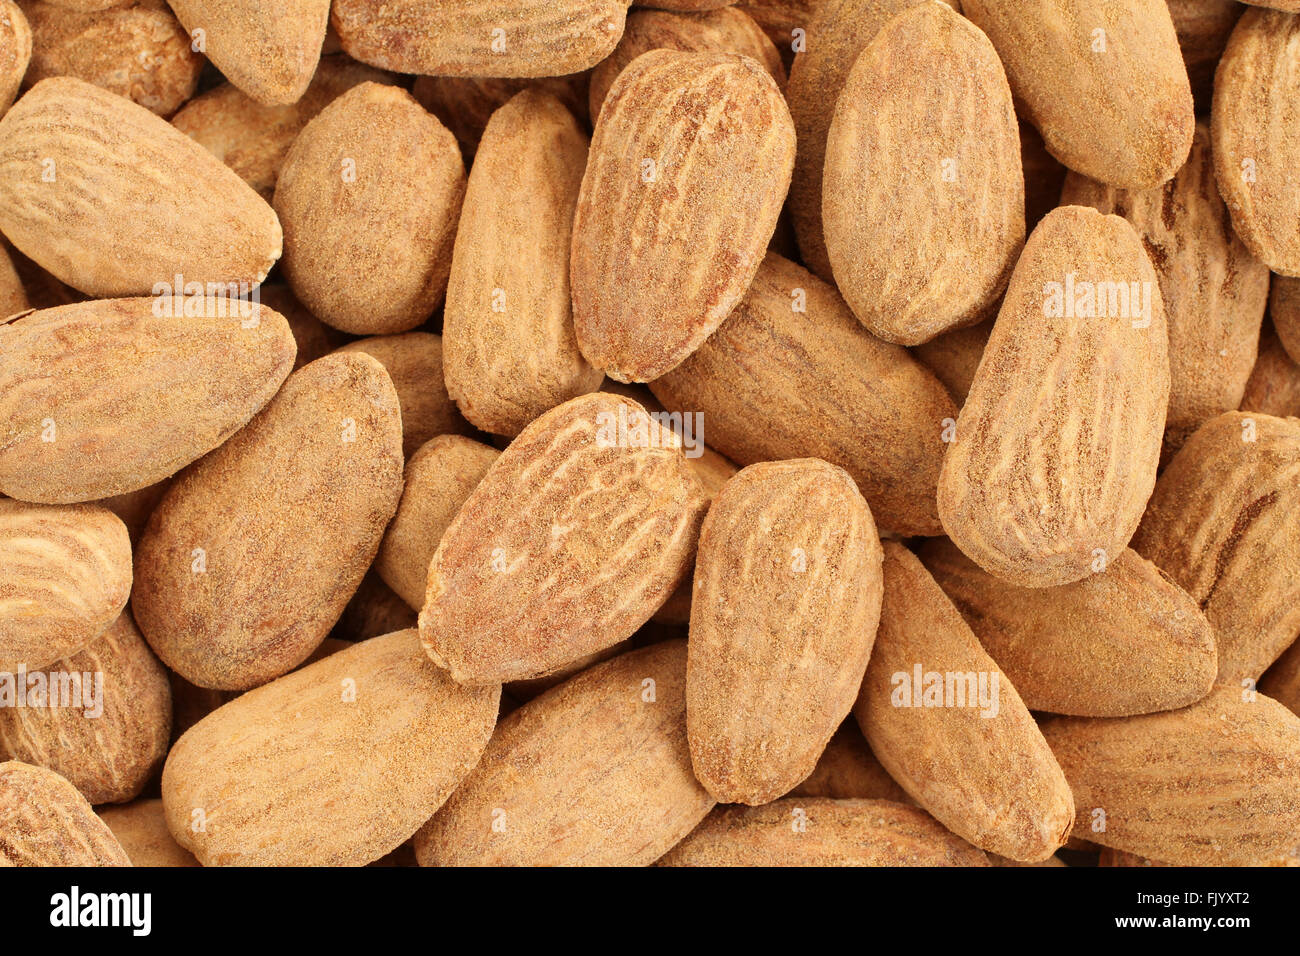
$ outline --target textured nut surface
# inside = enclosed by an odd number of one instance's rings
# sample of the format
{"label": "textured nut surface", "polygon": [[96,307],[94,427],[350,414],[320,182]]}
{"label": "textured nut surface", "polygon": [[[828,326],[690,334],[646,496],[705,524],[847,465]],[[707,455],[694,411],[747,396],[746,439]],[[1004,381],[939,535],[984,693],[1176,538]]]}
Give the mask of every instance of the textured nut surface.
{"label": "textured nut surface", "polygon": [[939,534],[934,495],[944,448],[940,438],[944,420],[956,418],[956,409],[940,381],[901,347],[880,341],[863,329],[834,289],[789,260],[769,253],[741,303],[713,336],[677,369],[650,384],[655,396],[673,412],[704,412],[709,443],[738,464],[803,457],[817,457],[846,469],[867,501],[881,533]]}
{"label": "textured nut surface", "polygon": [[[1239,686],[1223,686],[1189,709],[1114,719],[1056,717],[1043,723],[1043,732],[1064,769],[1075,796],[1078,814],[1074,832],[1094,842],[1178,865],[1251,865],[1294,849],[1300,840],[1300,718],[1263,694],[1246,701]],[[1090,826],[1097,808],[1105,812],[1105,830]]]}
{"label": "textured nut surface", "polygon": [[833,733],[851,710],[861,685],[879,619],[882,589],[880,544],[871,512],[846,471],[815,459],[753,464],[737,473],[715,497],[701,529],[692,596],[687,681],[688,731],[695,776],[719,802],[760,805],[783,795],[808,776]]}
{"label": "textured nut surface", "polygon": [[446,388],[466,418],[485,431],[512,436],[540,414],[570,398],[598,389],[604,376],[581,355],[573,328],[569,265],[573,218],[587,157],[587,136],[559,99],[539,91],[525,89],[495,112],[484,131],[469,177],[456,236],[443,319]]}
{"label": "textured nut surface", "polygon": [[131,547],[125,526],[113,513],[96,505],[44,506],[0,498],[0,672],[15,672],[20,664],[36,671],[87,646],[117,618],[128,598],[132,587]]}
{"label": "textured nut surface", "polygon": [[990,319],[975,325],[950,331],[912,348],[913,354],[940,379],[958,406],[964,404],[994,324],[994,320]]}
{"label": "textured nut surface", "polygon": [[1190,84],[1166,0],[991,0],[963,0],[962,11],[990,37],[1002,60],[1022,115],[1040,130],[1050,152],[1070,168],[1100,181],[1126,188],[1150,188],[1168,180],[1185,161],[1193,136],[1194,110]]}
{"label": "textured nut surface", "polygon": [[619,656],[583,672],[505,716],[474,771],[415,837],[416,856],[421,865],[648,865],[685,837],[715,804],[692,774],[686,734],[685,695],[686,641],[673,640]]}
{"label": "textured nut surface", "polygon": [[285,227],[285,273],[296,295],[317,317],[339,329],[356,334],[383,334],[409,330],[425,321],[445,295],[456,225],[465,187],[465,170],[454,137],[404,90],[367,81],[344,93],[307,124],[292,145],[277,182],[273,204]]}
{"label": "textured nut surface", "polygon": [[658,428],[637,403],[605,392],[572,399],[531,422],[489,468],[444,534],[429,568],[426,598],[419,626],[429,654],[459,681],[480,684],[540,676],[630,636],[664,602],[689,571],[706,500],[688,468],[676,435]]}
{"label": "textured nut surface", "polygon": [[1124,219],[1069,205],[1046,216],[1027,242],[957,423],[938,485],[938,509],[945,531],[961,549],[987,571],[1023,586],[1044,588],[1085,578],[1096,560],[1117,557],[1132,536],[1154,485],[1169,395],[1168,340],[1158,279],[1132,227]]}
{"label": "textured nut surface", "polygon": [[914,346],[952,328],[975,324],[992,312],[1005,289],[1025,237],[1024,181],[1020,164],[1020,140],[1010,90],[993,46],[976,26],[941,3],[915,5],[888,22],[861,53],[845,81],[826,138],[822,203],[824,238],[837,286],[858,318],[869,330],[887,341]]}
{"label": "textured nut surface", "polygon": [[[1021,698],[917,558],[899,543],[884,542],[884,598],[879,630],[854,714],[874,753],[892,777],[925,809],[956,834],[984,849],[1018,861],[1040,861],[1052,855],[1068,836],[1075,810],[1066,778]],[[925,687],[915,684],[916,672],[938,674],[944,683],[952,673],[972,691],[965,677],[985,682],[984,699],[945,699],[920,706]]]}
{"label": "textured nut surface", "polygon": [[[500,688],[468,689],[456,684],[424,656],[414,629],[370,639],[241,696],[199,722],[172,748],[163,773],[162,794],[169,829],[178,842],[206,865],[359,865],[374,861],[403,843],[427,820],[478,761],[496,722]],[[201,811],[206,825],[200,830],[192,825],[194,811]]]}
{"label": "textured nut surface", "polygon": [[[21,499],[51,503],[89,501],[139,490],[166,478],[213,449],[243,427],[273,396],[292,368],[296,347],[285,319],[268,308],[215,299],[176,299],[170,300],[177,315],[158,316],[156,299],[99,300],[39,311],[0,327],[0,491]],[[179,314],[182,306],[205,314]]]}
{"label": "textured nut surface", "polygon": [[155,798],[137,800],[127,805],[104,807],[97,812],[121,845],[135,867],[193,867],[199,865],[197,860],[177,843],[167,828],[162,800]]}
{"label": "textured nut surface", "polygon": [[653,50],[637,58],[614,82],[596,125],[573,228],[571,275],[575,329],[582,352],[591,363],[618,381],[649,381],[671,370],[703,343],[733,309],[752,280],[774,229],[789,184],[795,149],[793,121],[774,80],[757,61],[735,54]]}
{"label": "textured nut surface", "polygon": [[922,561],[1031,710],[1082,716],[1119,716],[1175,709],[1193,703],[1208,694],[1218,672],[1213,630],[1195,601],[1148,561],[1127,548],[1101,571],[1077,582],[1052,588],[1019,588],[985,572],[947,540],[928,541],[919,553]]}
{"label": "textured nut surface", "polygon": [[1245,388],[1240,407],[1243,412],[1258,412],[1277,417],[1300,417],[1300,367],[1283,347],[1272,327],[1265,326],[1260,337],[1257,361]]}
{"label": "textured nut surface", "polygon": [[110,830],[73,786],[53,771],[16,761],[0,762],[0,866],[131,866],[127,855]]}
{"label": "textured nut surface", "polygon": [[790,792],[791,797],[822,797],[838,799],[859,799],[886,800],[898,803],[913,804],[912,800],[883,767],[872,752],[854,719],[850,717],[832,737],[818,761],[813,773]]}
{"label": "textured nut surface", "polygon": [[1190,438],[1161,476],[1132,547],[1163,570],[1199,603],[1215,630],[1220,679],[1238,685],[1242,679],[1256,679],[1300,633],[1300,419],[1231,412],[1210,420]]}
{"label": "textured nut surface", "polygon": [[[127,610],[86,648],[47,667],[51,705],[0,708],[0,752],[10,758],[54,770],[75,786],[91,804],[118,803],[135,798],[161,766],[169,745],[172,713],[170,688],[165,670],[146,645]],[[55,695],[55,687],[68,688],[73,706]]]}
{"label": "textured nut surface", "polygon": [[239,177],[197,144],[152,113],[126,99],[73,77],[56,77],[38,83],[0,119],[0,228],[14,246],[62,281],[87,294],[100,297],[146,295],[178,274],[187,282],[257,285],[280,256],[282,235],[275,213]]}
{"label": "textured nut surface", "polygon": [[587,104],[589,71],[566,76],[531,79],[483,77],[418,76],[412,88],[412,93],[425,109],[432,113],[455,135],[467,164],[473,156],[482,134],[493,113],[524,89],[532,89],[555,96],[581,123],[588,124],[589,118]]}
{"label": "textured nut surface", "polygon": [[885,867],[916,866],[989,866],[985,853],[949,831],[921,809],[883,800],[809,798],[786,798],[756,807],[720,807],[660,861],[662,866],[797,866],[862,866]]}
{"label": "textured nut surface", "polygon": [[133,608],[142,633],[165,663],[195,684],[218,689],[247,689],[286,672],[306,658],[327,634],[368,568],[400,497],[402,474],[400,415],[397,396],[384,368],[369,355],[330,355],[294,372],[268,407],[233,438],[176,479],[151,518],[137,549]]}
{"label": "textured nut surface", "polygon": [[33,36],[29,23],[22,10],[13,0],[0,0],[0,117],[4,114],[15,99],[29,64],[33,46]]}

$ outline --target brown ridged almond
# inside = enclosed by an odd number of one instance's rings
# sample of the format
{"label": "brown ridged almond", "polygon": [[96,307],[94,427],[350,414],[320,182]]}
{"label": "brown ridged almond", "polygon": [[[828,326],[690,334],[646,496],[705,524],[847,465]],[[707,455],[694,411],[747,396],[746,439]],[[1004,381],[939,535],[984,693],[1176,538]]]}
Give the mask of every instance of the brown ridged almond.
{"label": "brown ridged almond", "polygon": [[33,47],[33,36],[29,23],[22,10],[13,0],[0,0],[0,116],[3,116],[15,99],[29,64]]}
{"label": "brown ridged almond", "polygon": [[0,762],[0,867],[75,867],[132,866],[128,856],[105,823],[95,814],[91,806],[71,784],[52,771],[15,761]]}

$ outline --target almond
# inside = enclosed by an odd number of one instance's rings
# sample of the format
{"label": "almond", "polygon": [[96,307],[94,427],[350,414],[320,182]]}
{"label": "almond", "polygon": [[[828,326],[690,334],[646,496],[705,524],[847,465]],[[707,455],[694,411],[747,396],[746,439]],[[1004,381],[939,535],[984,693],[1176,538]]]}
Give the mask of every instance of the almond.
{"label": "almond", "polygon": [[244,301],[173,296],[161,299],[100,300],[35,312],[0,327],[0,490],[16,498],[51,503],[93,500],[139,490],[166,478],[219,445],[245,425],[273,396],[291,370],[296,349],[286,321],[272,310]]}
{"label": "almond", "polygon": [[1265,326],[1260,339],[1257,361],[1245,388],[1240,408],[1244,412],[1257,412],[1278,417],[1300,417],[1300,367],[1283,347],[1272,327]]}
{"label": "almond", "polygon": [[217,689],[247,689],[284,673],[303,661],[327,634],[369,567],[401,494],[402,454],[398,399],[384,367],[368,355],[330,355],[294,372],[268,407],[226,444],[177,478],[154,513],[138,546],[133,607],[142,632],[162,661],[194,683]]}
{"label": "almond", "polygon": [[[773,42],[788,67],[793,54],[793,49],[798,38],[806,34],[809,23],[813,20],[814,9],[821,5],[817,0],[742,0],[736,6],[756,21]],[[794,30],[801,30],[797,35]]]}
{"label": "almond", "polygon": [[483,684],[540,676],[630,636],[665,601],[689,570],[706,501],[687,467],[678,437],[656,425],[637,403],[604,392],[572,399],[533,421],[493,463],[444,533],[429,568],[427,596],[420,618],[420,631],[431,657],[462,683]]}
{"label": "almond", "polygon": [[701,529],[692,600],[687,678],[688,732],[695,775],[719,802],[760,805],[782,796],[809,775],[833,733],[850,712],[861,685],[879,619],[882,589],[880,544],[871,512],[846,471],[815,459],[751,464],[728,482],[714,500]]}
{"label": "almond", "polygon": [[994,325],[994,320],[990,319],[976,325],[951,330],[913,348],[913,354],[940,379],[958,406],[964,404]]}
{"label": "almond", "polygon": [[144,295],[181,274],[185,283],[251,286],[261,282],[280,255],[282,234],[274,212],[236,175],[198,145],[145,108],[76,78],[56,77],[38,83],[0,120],[0,229],[16,247],[64,282],[89,295],[101,297]]}
{"label": "almond", "polygon": [[162,794],[168,825],[175,839],[205,865],[314,866],[360,865],[376,860],[405,842],[446,799],[480,758],[496,720],[500,688],[467,689],[453,682],[423,655],[414,629],[368,640],[241,696],[198,723],[172,748],[163,773]]}
{"label": "almond", "polygon": [[588,100],[588,84],[590,70],[568,76],[521,79],[483,77],[421,76],[416,78],[411,92],[426,110],[434,114],[455,136],[467,163],[474,155],[481,136],[494,112],[524,89],[532,89],[555,96],[582,124],[589,125]]}
{"label": "almond", "polygon": [[591,668],[505,716],[474,771],[415,837],[416,856],[422,866],[545,865],[648,865],[688,834],[715,804],[692,775],[686,730],[686,643],[677,639],[625,654]]}
{"label": "almond", "polygon": [[952,328],[973,325],[991,313],[1005,288],[1025,239],[1024,194],[1019,135],[1009,87],[992,44],[975,26],[943,4],[926,2],[891,19],[861,53],[845,81],[826,138],[822,207],[825,242],[837,285],[862,324],[884,340],[914,346]]}
{"label": "almond", "polygon": [[947,534],[983,569],[1020,586],[1043,587],[1068,583],[1088,576],[1095,561],[1117,557],[1132,536],[1154,485],[1169,395],[1168,344],[1164,309],[1155,273],[1132,227],[1124,219],[1069,205],[1047,215],[1029,238],[956,425],[938,485],[938,511]]}
{"label": "almond", "polygon": [[1270,300],[1270,313],[1279,339],[1283,346],[1294,361],[1300,362],[1300,279],[1296,279],[1278,276],[1274,278]]}
{"label": "almond", "polygon": [[590,363],[618,381],[650,381],[670,371],[702,344],[734,308],[757,272],[788,189],[794,154],[794,128],[780,91],[769,73],[753,59],[735,54],[652,50],[627,67],[611,87],[595,129],[574,223],[571,274],[574,319],[579,345]]}
{"label": "almond", "polygon": [[131,866],[127,855],[110,830],[71,784],[52,771],[15,761],[0,762],[0,866]]}
{"label": "almond", "polygon": [[884,598],[879,630],[854,715],[880,762],[918,804],[956,834],[986,850],[1021,862],[1046,860],[1066,840],[1075,812],[1066,778],[1013,685],[980,646],[978,640],[917,558],[899,543],[884,542]]}
{"label": "almond", "polygon": [[3,116],[15,99],[29,64],[33,47],[33,35],[28,21],[23,12],[13,0],[0,0],[0,116]]}
{"label": "almond", "polygon": [[850,717],[831,738],[811,774],[790,792],[791,797],[822,797],[840,799],[876,799],[908,804],[913,802],[904,790],[889,775],[872,752],[855,721]]}
{"label": "almond", "polygon": [[101,808],[99,815],[125,850],[134,867],[194,867],[199,865],[196,859],[178,844],[167,829],[162,799],[140,799],[127,805]]}

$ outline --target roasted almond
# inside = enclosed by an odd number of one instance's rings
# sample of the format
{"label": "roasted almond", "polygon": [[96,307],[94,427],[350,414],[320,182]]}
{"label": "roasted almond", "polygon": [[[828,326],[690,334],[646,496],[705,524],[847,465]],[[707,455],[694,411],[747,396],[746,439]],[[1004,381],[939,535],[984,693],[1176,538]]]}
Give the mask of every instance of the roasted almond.
{"label": "roasted almond", "polygon": [[99,814],[129,857],[134,867],[198,867],[198,861],[178,844],[167,829],[162,800],[155,798],[137,800],[126,805],[101,808]]}
{"label": "roasted almond", "polygon": [[12,0],[0,0],[0,117],[4,114],[15,99],[29,64],[33,46],[33,37],[29,23],[20,7]]}
{"label": "roasted almond", "polygon": [[76,789],[55,772],[16,761],[0,762],[0,866],[82,867],[93,866],[132,866],[127,855],[110,830]]}

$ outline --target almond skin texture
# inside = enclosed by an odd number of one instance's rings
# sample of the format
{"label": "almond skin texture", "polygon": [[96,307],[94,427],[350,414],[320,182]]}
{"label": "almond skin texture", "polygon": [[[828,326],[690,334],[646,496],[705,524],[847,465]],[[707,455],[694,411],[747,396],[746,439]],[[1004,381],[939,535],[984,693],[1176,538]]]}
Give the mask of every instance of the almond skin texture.
{"label": "almond skin texture", "polygon": [[86,648],[49,666],[51,694],[58,679],[64,687],[71,681],[80,682],[83,707],[32,705],[0,709],[0,752],[11,758],[54,770],[74,785],[91,804],[120,803],[136,797],[161,766],[170,740],[172,706],[168,675],[145,643],[129,613],[124,611],[110,627]]}
{"label": "almond skin texture", "polygon": [[788,798],[757,807],[720,807],[659,862],[663,866],[726,867],[816,867],[839,866],[891,867],[916,866],[989,866],[985,854],[949,831],[920,809],[884,800],[836,800],[821,798]]}
{"label": "almond skin texture", "polygon": [[929,341],[913,348],[913,354],[941,380],[958,406],[964,404],[994,324],[994,320],[990,319],[979,324],[946,332]]}
{"label": "almond skin texture", "polygon": [[862,682],[880,614],[882,553],[871,512],[846,471],[815,459],[751,464],[728,482],[714,500],[701,529],[692,600],[687,678],[688,729],[695,776],[719,802],[760,805],[782,796],[810,774],[831,736],[850,712]]}
{"label": "almond skin texture", "polygon": [[687,741],[685,689],[686,641],[672,640],[617,657],[584,672],[526,704],[503,719],[476,769],[415,838],[416,858],[422,866],[548,865],[648,866],[691,831],[714,805],[713,799],[693,777]]}
{"label": "almond skin texture", "polygon": [[[1056,718],[1043,723],[1043,732],[1069,778],[1078,809],[1075,833],[1110,847],[1178,865],[1247,865],[1291,851],[1300,843],[1300,718],[1263,694],[1244,701],[1241,687],[1224,685],[1196,705],[1180,710],[1121,719]],[[1098,809],[1104,812],[1105,830],[1092,827]]]}
{"label": "almond skin texture", "polygon": [[956,408],[938,379],[901,347],[882,342],[864,330],[833,288],[777,254],[769,254],[742,302],[714,335],[676,370],[650,384],[655,396],[673,412],[704,411],[709,444],[739,464],[804,457],[817,457],[847,470],[866,499],[880,532],[910,535],[940,533],[934,494],[943,454],[943,421],[956,418]]}
{"label": "almond skin texture", "polygon": [[115,515],[98,505],[42,506],[0,498],[0,672],[14,673],[23,664],[30,671],[37,671],[88,646],[119,616],[132,588],[131,549],[126,527]]}
{"label": "almond skin texture", "polygon": [[962,11],[989,36],[1000,56],[1022,115],[1039,129],[1050,152],[1069,168],[1100,181],[1128,189],[1150,188],[1167,181],[1184,162],[1192,141],[1194,122],[1193,96],[1166,0],[997,0],[963,0]]}
{"label": "almond skin texture", "polygon": [[[924,808],[955,833],[983,849],[1017,861],[1036,862],[1051,856],[1067,837],[1075,812],[1067,781],[1022,700],[918,559],[898,542],[884,542],[884,603],[877,638],[854,714],[874,753],[895,780]],[[919,705],[923,688],[911,685],[917,668],[924,673],[957,674],[963,695],[971,675],[984,683],[989,701],[960,697]]]}
{"label": "almond skin texture", "polygon": [[163,0],[132,0],[103,12],[77,13],[46,2],[27,3],[26,10],[34,38],[33,57],[24,81],[28,87],[50,76],[74,76],[127,98],[163,117],[170,116],[194,94],[205,59],[192,50],[192,41]]}
{"label": "almond skin texture", "polygon": [[310,83],[319,59],[329,17],[330,0],[281,0],[271,5],[257,0],[167,0],[190,36],[203,31],[204,51],[215,66],[235,85],[259,102],[267,105],[290,104],[298,100]]}
{"label": "almond skin texture", "polygon": [[629,15],[623,36],[615,50],[593,70],[589,91],[589,110],[593,124],[616,77],[641,54],[656,49],[702,52],[728,52],[749,56],[763,65],[781,88],[785,85],[785,71],[776,48],[753,19],[737,7],[724,6],[719,9],[700,12],[675,12],[668,9],[637,9]]}
{"label": "almond skin texture", "polygon": [[604,392],[573,399],[533,421],[496,460],[445,531],[429,568],[427,596],[420,618],[420,631],[431,657],[462,683],[486,684],[539,676],[631,636],[669,596],[689,571],[707,500],[688,468],[677,437],[653,424],[639,404]]}
{"label": "almond skin texture", "polygon": [[1282,346],[1273,329],[1267,325],[1261,334],[1258,358],[1246,386],[1240,408],[1243,412],[1258,412],[1277,417],[1300,417],[1300,367]]}
{"label": "almond skin texture", "polygon": [[403,494],[396,513],[386,531],[375,561],[375,569],[389,587],[417,611],[424,605],[430,563],[442,537],[471,493],[500,454],[496,449],[459,435],[440,435],[416,451],[406,463]]}
{"label": "almond skin texture", "polygon": [[133,866],[142,867],[197,867],[198,861],[178,844],[167,829],[162,800],[157,798],[138,800],[126,805],[101,808],[98,812],[129,857]]}
{"label": "almond skin texture", "polygon": [[881,765],[871,750],[854,719],[850,717],[831,738],[818,761],[813,773],[790,792],[791,797],[824,797],[838,799],[877,799],[909,804],[914,802]]}
{"label": "almond skin texture", "polygon": [[1134,192],[1116,189],[1071,173],[1060,198],[1063,205],[1091,206],[1103,213],[1120,215],[1134,226],[1156,270],[1167,317],[1170,366],[1170,401],[1166,425],[1166,452],[1171,455],[1203,421],[1238,407],[1257,354],[1259,332],[1268,299],[1269,270],[1254,258],[1234,232],[1215,181],[1208,127],[1199,123],[1187,164],[1161,188]]}
{"label": "almond skin texture", "polygon": [[[195,684],[216,689],[244,690],[281,675],[303,661],[326,636],[369,567],[400,496],[402,476],[401,429],[398,399],[384,367],[368,355],[328,355],[293,374],[266,409],[226,444],[178,477],[155,511],[138,546],[133,609],[143,634],[166,664]],[[276,569],[272,577],[249,569]]]}
{"label": "almond skin texture", "polygon": [[15,99],[29,64],[33,47],[33,35],[28,21],[23,12],[13,0],[0,0],[0,117],[4,114]]}
{"label": "almond skin texture", "polygon": [[274,395],[292,368],[296,348],[286,320],[269,308],[228,300],[168,298],[175,315],[158,316],[158,299],[99,300],[36,312],[0,327],[0,491],[25,500],[54,503],[94,500],[139,490],[163,480],[216,447],[245,425]]}
{"label": "almond skin texture", "polygon": [[[407,840],[443,803],[479,759],[495,726],[500,688],[468,689],[456,684],[424,657],[415,630],[406,630],[368,640],[241,696],[199,722],[172,748],[163,774],[162,795],[169,828],[176,839],[205,865],[308,866],[362,865],[378,859]],[[207,823],[201,830],[192,824],[199,811]]]}
{"label": "almond skin texture", "polygon": [[1218,672],[1213,630],[1194,600],[1149,562],[1127,548],[1103,570],[1080,581],[1054,588],[1019,588],[986,573],[947,540],[926,542],[919,556],[1030,709],[1070,715],[1108,717],[1177,709],[1193,703],[1208,694]]}
{"label": "almond skin texture", "polygon": [[627,0],[511,0],[406,0],[398,5],[384,0],[334,0],[330,19],[346,52],[357,60],[401,73],[444,76],[547,77],[572,74],[596,65],[613,50],[624,30]]}
{"label": "almond skin texture", "polygon": [[703,343],[735,306],[756,274],[788,190],[795,149],[793,122],[775,81],[755,60],[735,54],[655,50],[638,57],[614,82],[597,122],[573,228],[571,275],[575,328],[584,356],[613,379],[625,382],[654,380],[674,368]]}
{"label": "almond skin texture", "polygon": [[71,784],[52,771],[16,761],[0,762],[0,868],[12,866],[67,867],[132,866],[127,855],[110,830]]}
{"label": "almond skin texture", "polygon": [[585,133],[559,100],[540,91],[524,90],[494,113],[482,137],[471,172],[456,237],[443,320],[446,388],[466,418],[483,430],[512,437],[540,414],[569,399],[597,389],[604,377],[580,353],[573,326],[569,276],[569,259],[574,211],[587,159],[588,142]]}
{"label": "almond skin texture", "polygon": [[1220,680],[1239,686],[1242,679],[1256,679],[1300,633],[1300,419],[1234,412],[1215,417],[1197,431],[1163,472],[1132,547],[1161,568],[1199,603],[1216,631]]}
{"label": "almond skin texture", "polygon": [[277,182],[274,205],[285,227],[285,272],[297,297],[320,319],[341,330],[357,334],[384,334],[409,330],[422,323],[444,298],[457,220],[465,188],[465,170],[454,137],[404,90],[366,81],[339,97],[305,127],[288,154]]}
{"label": "almond skin texture", "polygon": [[1232,34],[1216,75],[1212,122],[1217,180],[1238,235],[1255,256],[1280,275],[1300,276],[1300,186],[1294,171],[1300,163],[1300,117],[1293,108],[1300,86],[1300,16],[1272,10],[1250,9],[1242,16]]}
{"label": "almond skin texture", "polygon": [[474,155],[481,137],[493,113],[524,89],[532,89],[555,96],[585,126],[589,126],[587,100],[590,71],[567,76],[520,79],[484,77],[419,76],[413,85],[412,94],[427,110],[435,115],[456,137],[467,163]]}
{"label": "almond skin texture", "polygon": [[927,2],[898,15],[879,31],[855,63],[844,85],[827,135],[823,189],[823,224],[826,246],[837,285],[862,324],[885,341],[914,346],[952,328],[973,325],[991,313],[1006,286],[1025,239],[1024,194],[1019,135],[1009,87],[993,46],[975,26],[943,4]]}
{"label": "almond skin texture", "polygon": [[1043,219],[1027,242],[957,423],[939,481],[937,510],[951,540],[985,570],[1020,586],[1046,588],[1087,577],[1095,560],[1117,557],[1132,536],[1154,485],[1169,396],[1168,340],[1158,280],[1135,232],[1125,220],[1074,206],[1058,208]]}
{"label": "almond skin texture", "polygon": [[57,77],[39,82],[0,121],[0,228],[13,245],[60,280],[93,297],[120,297],[152,294],[156,284],[182,276],[185,282],[257,285],[280,256],[282,235],[275,213],[236,174],[156,115],[124,98],[72,77]]}
{"label": "almond skin texture", "polygon": [[1300,363],[1300,279],[1277,276],[1273,281],[1270,299],[1270,314],[1279,339],[1281,343],[1293,360]]}

